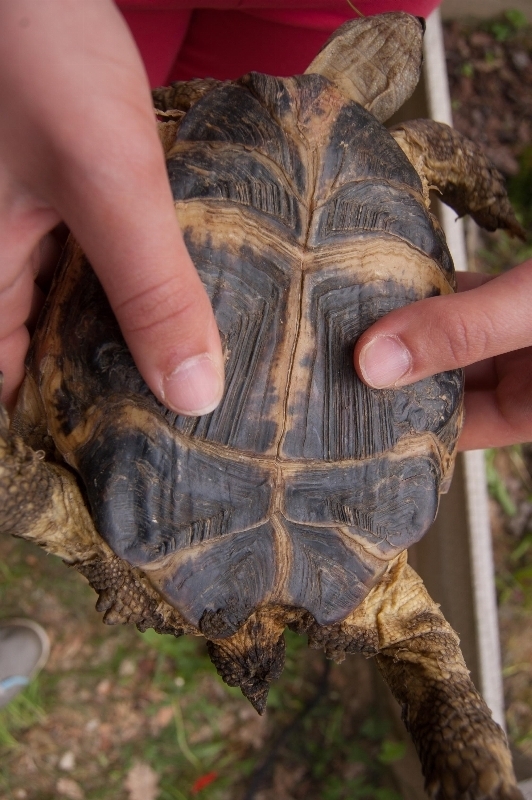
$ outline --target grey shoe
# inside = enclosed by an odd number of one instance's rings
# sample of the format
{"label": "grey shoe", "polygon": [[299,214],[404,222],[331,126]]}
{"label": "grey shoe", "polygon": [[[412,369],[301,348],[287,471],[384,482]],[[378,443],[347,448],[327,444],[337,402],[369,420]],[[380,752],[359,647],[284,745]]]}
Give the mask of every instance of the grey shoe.
{"label": "grey shoe", "polygon": [[22,619],[6,619],[0,621],[0,708],[4,707],[17,694],[25,687],[46,662],[49,656],[50,646],[47,634],[40,625],[30,620]]}

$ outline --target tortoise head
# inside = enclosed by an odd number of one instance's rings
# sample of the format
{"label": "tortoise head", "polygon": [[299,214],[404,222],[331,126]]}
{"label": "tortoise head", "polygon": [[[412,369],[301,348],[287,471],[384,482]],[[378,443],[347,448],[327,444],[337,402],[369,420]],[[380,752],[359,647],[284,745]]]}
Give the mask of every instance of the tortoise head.
{"label": "tortoise head", "polygon": [[390,12],[378,16],[352,20],[338,28],[306,70],[306,74],[320,74],[329,79],[346,97],[360,104],[381,122],[390,118],[412,94],[419,80],[422,62],[422,47],[424,28],[424,20],[402,12]]}

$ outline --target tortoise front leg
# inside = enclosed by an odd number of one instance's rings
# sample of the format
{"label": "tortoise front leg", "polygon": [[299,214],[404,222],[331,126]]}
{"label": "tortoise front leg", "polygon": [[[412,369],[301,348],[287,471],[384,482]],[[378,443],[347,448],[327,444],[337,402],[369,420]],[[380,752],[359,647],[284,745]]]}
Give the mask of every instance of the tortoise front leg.
{"label": "tortoise front leg", "polygon": [[378,667],[402,708],[404,721],[419,754],[428,794],[434,800],[523,800],[516,783],[509,751],[504,733],[494,721],[486,704],[473,685],[459,647],[459,639],[427,592],[419,576],[407,565],[405,557],[400,557],[390,572],[388,589],[378,598],[368,597],[375,613],[379,639]]}
{"label": "tortoise front leg", "polygon": [[42,451],[35,451],[10,430],[7,412],[0,403],[0,532],[32,540],[69,563],[84,562],[107,556],[108,549],[96,532],[73,474],[66,469],[46,462]]}
{"label": "tortoise front leg", "polygon": [[426,119],[419,119],[400,124],[392,128],[390,132],[418,173],[425,179],[427,188],[439,190],[442,200],[461,216],[468,214],[482,227],[491,231],[504,228],[514,235],[524,238],[524,231],[515,217],[508,198],[504,179],[479,146],[446,124]]}

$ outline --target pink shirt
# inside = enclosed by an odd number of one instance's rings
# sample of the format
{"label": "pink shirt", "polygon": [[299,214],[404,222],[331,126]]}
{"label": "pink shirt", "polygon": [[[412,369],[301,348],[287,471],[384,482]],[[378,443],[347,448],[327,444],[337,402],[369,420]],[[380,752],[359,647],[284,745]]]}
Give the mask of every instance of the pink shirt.
{"label": "pink shirt", "polygon": [[[152,86],[163,85],[171,81],[199,77],[212,77],[220,79],[234,79],[252,70],[283,76],[302,73],[331,33],[344,22],[357,16],[346,0],[118,0],[118,4],[134,36],[145,63]],[[439,0],[353,0],[353,4],[365,15],[400,10],[425,17],[439,4]]]}

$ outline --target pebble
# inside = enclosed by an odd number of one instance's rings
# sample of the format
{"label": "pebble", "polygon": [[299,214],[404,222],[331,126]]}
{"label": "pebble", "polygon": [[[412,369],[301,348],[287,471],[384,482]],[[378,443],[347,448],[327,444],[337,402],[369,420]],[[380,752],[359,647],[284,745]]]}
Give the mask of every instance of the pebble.
{"label": "pebble", "polygon": [[65,771],[72,771],[75,766],[75,754],[71,751],[66,751],[60,759],[58,764],[59,768]]}

